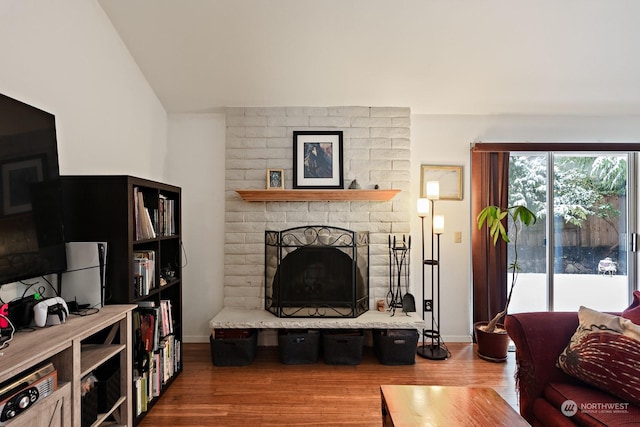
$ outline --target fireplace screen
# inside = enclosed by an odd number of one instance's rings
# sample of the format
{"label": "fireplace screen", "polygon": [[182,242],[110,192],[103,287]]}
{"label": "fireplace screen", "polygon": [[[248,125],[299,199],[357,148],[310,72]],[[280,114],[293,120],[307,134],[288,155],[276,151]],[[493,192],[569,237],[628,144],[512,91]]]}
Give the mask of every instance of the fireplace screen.
{"label": "fireplace screen", "polygon": [[278,231],[265,231],[265,308],[279,317],[357,317],[369,309],[369,236],[367,232],[356,232],[336,227],[322,226],[307,226]]}

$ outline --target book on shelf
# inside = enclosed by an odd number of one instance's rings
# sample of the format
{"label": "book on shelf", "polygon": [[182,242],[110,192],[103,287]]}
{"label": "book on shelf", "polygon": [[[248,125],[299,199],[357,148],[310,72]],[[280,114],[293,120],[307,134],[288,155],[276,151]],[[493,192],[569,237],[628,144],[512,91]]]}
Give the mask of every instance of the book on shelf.
{"label": "book on shelf", "polygon": [[171,300],[160,300],[160,308],[162,323],[162,336],[166,336],[174,333],[173,321],[172,316],[172,306]]}
{"label": "book on shelf", "polygon": [[153,353],[151,357],[152,361],[151,378],[152,376],[151,398],[159,397],[162,389],[162,384],[159,373],[158,368],[161,362],[160,353]]}
{"label": "book on shelf", "polygon": [[156,233],[152,219],[149,210],[145,205],[143,192],[137,187],[134,187],[134,219],[136,230],[136,240],[151,239],[156,237]]}
{"label": "book on shelf", "polygon": [[148,402],[148,395],[147,391],[148,387],[148,373],[144,373],[141,378],[141,391],[140,395],[141,405],[141,412],[146,412],[148,408],[147,406]]}
{"label": "book on shelf", "polygon": [[[139,315],[140,319],[140,334],[142,341],[142,347],[144,351],[148,353],[157,350],[157,340],[158,342],[156,316],[153,311],[148,312],[144,311],[140,311]],[[154,310],[153,308],[148,310]]]}
{"label": "book on shelf", "polygon": [[150,291],[156,287],[155,272],[155,251],[150,250],[133,251],[133,272],[135,296],[141,296],[148,295]]}
{"label": "book on shelf", "polygon": [[175,225],[175,200],[167,198],[165,195],[159,195],[158,209],[154,211],[154,221],[159,235],[164,236],[171,236],[176,234]]}
{"label": "book on shelf", "polygon": [[175,208],[175,200],[169,200],[169,214],[167,222],[167,226],[169,230],[169,235],[175,235],[176,233],[176,229]]}
{"label": "book on shelf", "polygon": [[135,236],[135,240],[139,240],[142,239],[141,234],[141,228],[139,219],[140,215],[139,214],[138,197],[139,189],[135,186],[133,190],[134,212],[134,216]]}
{"label": "book on shelf", "polygon": [[139,336],[142,341],[142,346],[146,352],[151,352],[158,351],[162,341],[173,334],[174,330],[171,300],[160,300],[158,307],[153,301],[142,301],[138,303],[138,307],[135,311],[134,318],[134,327],[139,327],[140,332]]}
{"label": "book on shelf", "polygon": [[135,409],[135,416],[141,415],[142,411],[142,401],[141,397],[142,385],[142,377],[137,374],[134,378],[134,389]]}
{"label": "book on shelf", "polygon": [[141,308],[153,308],[156,306],[154,301],[140,301],[136,304]]}
{"label": "book on shelf", "polygon": [[167,197],[164,195],[160,195],[157,214],[158,220],[158,226],[159,234],[163,236],[169,235],[167,231],[166,225],[167,211],[166,206],[167,208]]}

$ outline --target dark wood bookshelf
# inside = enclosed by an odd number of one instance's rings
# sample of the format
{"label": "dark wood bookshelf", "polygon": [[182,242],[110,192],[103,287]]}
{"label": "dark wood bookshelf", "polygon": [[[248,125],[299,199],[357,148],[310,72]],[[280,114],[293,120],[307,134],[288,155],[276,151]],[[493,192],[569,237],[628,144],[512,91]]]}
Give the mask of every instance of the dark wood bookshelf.
{"label": "dark wood bookshelf", "polygon": [[[65,224],[65,241],[96,241],[107,242],[106,290],[105,297],[106,304],[138,304],[152,300],[158,308],[161,300],[171,300],[174,334],[177,341],[182,342],[182,281],[181,188],[167,184],[126,175],[61,176],[63,193]],[[169,235],[160,235],[160,227],[152,219],[156,216],[150,214],[157,236],[141,238],[135,230],[140,226],[136,216],[135,189],[142,194],[145,206],[151,212],[158,210],[161,198],[173,200],[174,232]],[[134,283],[134,264],[133,259],[135,251],[155,251],[155,287],[149,290],[148,294],[139,294]],[[131,409],[135,424],[141,421],[147,412],[136,416],[136,385],[134,382]],[[175,373],[161,388],[161,395],[165,392],[182,369],[181,365]],[[173,277],[168,277],[164,272],[165,267],[173,271]],[[149,410],[160,397],[156,397],[148,405]],[[165,279],[167,284],[160,286],[160,279]],[[179,357],[182,361],[182,350],[180,345]]]}

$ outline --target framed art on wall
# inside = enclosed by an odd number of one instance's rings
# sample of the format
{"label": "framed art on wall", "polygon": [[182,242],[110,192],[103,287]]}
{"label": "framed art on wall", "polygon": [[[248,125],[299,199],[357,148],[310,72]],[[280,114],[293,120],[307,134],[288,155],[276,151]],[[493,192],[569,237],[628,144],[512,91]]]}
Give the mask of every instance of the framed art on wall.
{"label": "framed art on wall", "polygon": [[421,165],[421,174],[420,197],[426,197],[426,183],[430,181],[439,181],[439,200],[463,200],[462,187],[462,166],[436,165]]}
{"label": "framed art on wall", "polygon": [[293,189],[343,189],[343,131],[293,131]]}
{"label": "framed art on wall", "polygon": [[284,169],[267,169],[266,179],[267,181],[267,189],[284,189]]}

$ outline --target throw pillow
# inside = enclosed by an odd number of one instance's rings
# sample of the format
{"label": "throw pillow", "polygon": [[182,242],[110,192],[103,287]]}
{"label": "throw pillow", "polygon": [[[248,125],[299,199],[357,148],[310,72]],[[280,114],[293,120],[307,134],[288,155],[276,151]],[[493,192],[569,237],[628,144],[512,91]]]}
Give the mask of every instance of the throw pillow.
{"label": "throw pillow", "polygon": [[578,313],[579,325],[566,348],[559,357],[557,364],[562,370],[568,374],[622,399],[627,402],[640,405],[640,326],[636,325],[628,319],[592,310],[581,306]]}
{"label": "throw pillow", "polygon": [[640,290],[635,290],[633,293],[633,300],[631,305],[626,309],[622,312],[622,316],[630,320],[637,325],[640,325]]}

